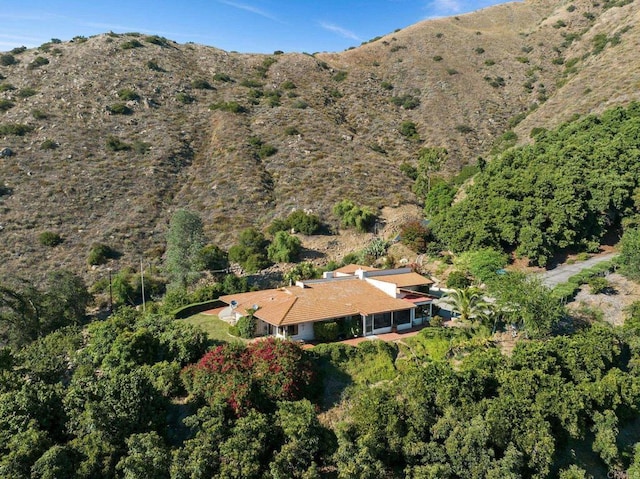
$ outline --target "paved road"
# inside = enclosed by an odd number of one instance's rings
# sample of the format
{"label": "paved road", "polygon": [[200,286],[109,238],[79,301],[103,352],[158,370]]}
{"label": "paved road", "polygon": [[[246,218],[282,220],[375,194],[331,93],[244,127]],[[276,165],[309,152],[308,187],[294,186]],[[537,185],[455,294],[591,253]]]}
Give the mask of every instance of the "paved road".
{"label": "paved road", "polygon": [[561,283],[567,282],[569,278],[583,270],[591,267],[597,264],[611,259],[616,256],[617,253],[609,253],[599,256],[593,257],[585,261],[568,265],[562,265],[544,273],[540,274],[543,283],[548,287],[552,288]]}

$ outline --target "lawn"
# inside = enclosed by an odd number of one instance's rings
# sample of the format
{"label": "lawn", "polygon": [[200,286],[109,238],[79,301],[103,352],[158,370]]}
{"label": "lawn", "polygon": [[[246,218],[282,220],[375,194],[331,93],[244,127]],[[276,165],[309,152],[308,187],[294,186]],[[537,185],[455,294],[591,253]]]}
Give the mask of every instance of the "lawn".
{"label": "lawn", "polygon": [[221,320],[216,316],[213,315],[197,314],[183,320],[184,321],[199,327],[206,332],[210,339],[215,341],[232,342],[243,342],[243,340],[237,337],[231,336],[229,333],[230,326],[225,322]]}

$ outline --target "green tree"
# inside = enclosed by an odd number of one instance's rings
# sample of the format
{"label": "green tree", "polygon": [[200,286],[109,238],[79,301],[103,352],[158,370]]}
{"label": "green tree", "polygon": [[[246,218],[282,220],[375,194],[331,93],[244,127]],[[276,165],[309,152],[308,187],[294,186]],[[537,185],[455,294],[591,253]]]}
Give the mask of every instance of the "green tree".
{"label": "green tree", "polygon": [[263,477],[263,465],[267,463],[266,458],[269,443],[268,439],[272,433],[270,424],[267,415],[251,410],[247,416],[239,419],[231,431],[231,436],[219,446],[221,461],[219,477],[223,479],[257,479]]}
{"label": "green tree", "polygon": [[626,276],[634,280],[640,280],[640,229],[636,228],[630,228],[625,230],[620,243],[620,253],[617,260],[620,265],[620,271]]}
{"label": "green tree", "polygon": [[418,154],[417,171],[417,177],[413,187],[413,192],[420,198],[425,198],[431,190],[432,174],[439,172],[446,161],[448,157],[448,152],[445,148],[439,147],[425,147],[420,150]]}
{"label": "green tree", "polygon": [[50,479],[69,478],[76,477],[75,475],[80,459],[79,453],[67,445],[54,445],[43,454],[34,464],[31,469],[31,479]]}
{"label": "green tree", "polygon": [[196,277],[197,270],[201,265],[201,253],[204,243],[203,222],[197,214],[184,210],[178,210],[172,215],[166,239],[167,243],[165,266],[173,285],[185,287]]}
{"label": "green tree", "polygon": [[502,317],[508,322],[523,328],[530,337],[540,337],[548,335],[565,315],[564,308],[558,299],[553,296],[551,290],[544,285],[539,278],[516,272],[512,272],[500,277],[492,283],[490,291],[496,298],[496,305]]}
{"label": "green tree", "polygon": [[470,274],[479,282],[486,282],[497,277],[497,271],[502,269],[508,264],[508,258],[506,254],[493,248],[483,248],[478,250],[464,252],[454,259],[454,264],[457,268]]}
{"label": "green tree", "polygon": [[127,455],[120,460],[116,467],[123,479],[144,479],[148,478],[161,479],[169,479],[170,454],[167,447],[160,436],[154,431],[148,433],[134,434],[127,438],[126,443],[128,451]]}
{"label": "green tree", "polygon": [[298,257],[301,247],[301,243],[300,239],[284,231],[278,231],[273,240],[267,249],[268,256],[269,260],[276,263],[285,262],[292,262]]}
{"label": "green tree", "polygon": [[200,251],[198,269],[220,272],[226,270],[229,266],[227,253],[215,244],[210,244],[203,247]]}
{"label": "green tree", "polygon": [[262,269],[268,265],[267,253],[267,249],[268,242],[263,234],[255,228],[248,228],[243,230],[240,234],[238,242],[229,249],[229,260],[240,264],[243,268],[249,272],[255,272]]}

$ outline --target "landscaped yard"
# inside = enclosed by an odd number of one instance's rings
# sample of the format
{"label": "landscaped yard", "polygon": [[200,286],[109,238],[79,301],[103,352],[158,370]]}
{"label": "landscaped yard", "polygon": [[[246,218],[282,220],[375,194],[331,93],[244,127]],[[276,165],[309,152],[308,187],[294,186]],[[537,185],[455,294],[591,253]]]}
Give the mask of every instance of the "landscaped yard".
{"label": "landscaped yard", "polygon": [[197,314],[183,320],[184,321],[197,326],[204,330],[211,340],[230,342],[244,342],[241,338],[229,335],[229,330],[230,326],[225,322],[217,318],[217,316],[201,314]]}

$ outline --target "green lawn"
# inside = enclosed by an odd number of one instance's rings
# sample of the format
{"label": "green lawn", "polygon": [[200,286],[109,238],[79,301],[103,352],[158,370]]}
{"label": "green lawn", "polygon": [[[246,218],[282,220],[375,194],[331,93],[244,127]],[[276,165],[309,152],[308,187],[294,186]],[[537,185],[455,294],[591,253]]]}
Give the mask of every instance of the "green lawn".
{"label": "green lawn", "polygon": [[225,322],[221,320],[216,316],[201,314],[196,314],[183,320],[184,321],[197,326],[206,332],[211,340],[227,342],[244,342],[240,338],[229,335],[229,330],[230,326]]}

